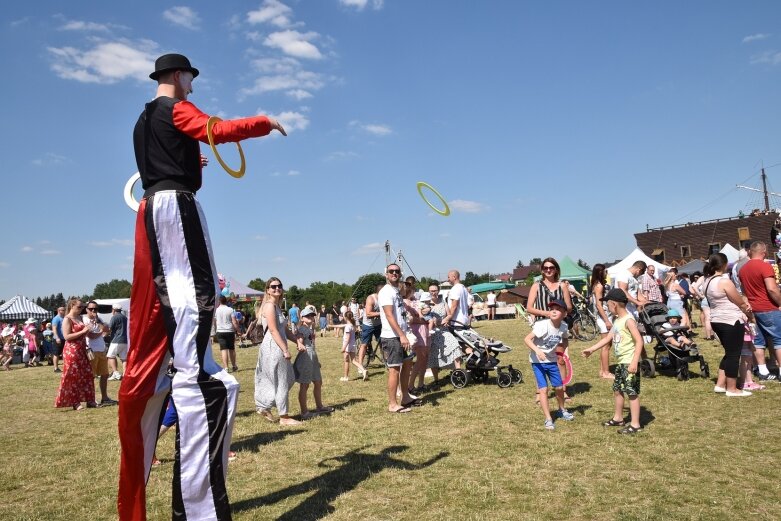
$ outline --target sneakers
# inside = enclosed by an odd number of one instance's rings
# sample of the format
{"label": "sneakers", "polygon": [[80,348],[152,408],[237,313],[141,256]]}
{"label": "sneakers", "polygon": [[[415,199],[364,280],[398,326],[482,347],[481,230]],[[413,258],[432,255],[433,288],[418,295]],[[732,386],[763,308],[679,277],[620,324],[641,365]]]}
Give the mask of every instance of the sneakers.
{"label": "sneakers", "polygon": [[716,393],[726,393],[726,388],[722,387],[716,385],[715,387],[714,385],[713,391]]}
{"label": "sneakers", "polygon": [[101,399],[100,406],[109,406],[118,404],[118,401],[114,400],[110,398]]}
{"label": "sneakers", "polygon": [[119,374],[121,373],[115,371],[109,376],[108,380],[111,381],[120,381],[122,378],[122,374]]}
{"label": "sneakers", "polygon": [[348,382],[349,380],[349,378],[347,377],[342,377],[338,380],[341,382]]}
{"label": "sneakers", "polygon": [[544,425],[545,429],[550,430],[555,430],[555,426],[553,420],[545,420]]}
{"label": "sneakers", "polygon": [[756,391],[765,390],[766,386],[758,384],[754,382],[748,382],[744,384],[742,389],[748,391]]}
{"label": "sneakers", "polygon": [[634,427],[630,425],[627,426],[617,431],[618,434],[631,435],[635,434],[643,430],[642,426],[637,428]]}
{"label": "sneakers", "polygon": [[233,451],[229,451],[228,454],[228,461],[234,461],[237,457],[237,456],[236,452]]}
{"label": "sneakers", "polygon": [[571,421],[575,419],[574,415],[565,409],[562,409],[558,411],[557,416],[562,419],[566,421]]}
{"label": "sneakers", "polygon": [[765,375],[764,375],[760,373],[758,375],[758,379],[761,381],[772,381],[777,380],[777,376],[773,373],[769,373]]}
{"label": "sneakers", "polygon": [[752,395],[752,393],[748,391],[742,390],[737,391],[739,392],[732,392],[726,391],[725,393],[727,397],[747,397]]}
{"label": "sneakers", "polygon": [[56,373],[61,373],[62,371],[59,367],[57,368],[55,368],[53,372]]}

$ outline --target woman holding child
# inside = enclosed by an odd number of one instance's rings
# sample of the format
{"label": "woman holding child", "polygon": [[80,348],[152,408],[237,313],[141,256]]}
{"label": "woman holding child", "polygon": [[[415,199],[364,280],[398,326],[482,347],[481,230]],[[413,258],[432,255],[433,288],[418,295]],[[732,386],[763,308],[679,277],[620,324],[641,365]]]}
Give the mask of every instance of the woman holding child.
{"label": "woman holding child", "polygon": [[718,337],[726,353],[721,361],[714,392],[723,393],[730,397],[742,397],[751,396],[751,392],[736,388],[745,328],[743,320],[743,312],[750,317],[752,311],[749,305],[738,292],[734,284],[726,272],[728,263],[727,257],[722,253],[717,253],[710,256],[708,260],[708,266],[714,275],[707,278],[704,287],[703,293],[709,304],[711,313],[711,324],[714,332]]}
{"label": "woman holding child", "polygon": [[270,410],[275,405],[279,414],[279,424],[284,426],[297,425],[301,423],[288,415],[288,394],[294,383],[295,377],[287,341],[297,344],[296,335],[286,327],[287,320],[279,307],[284,291],[280,279],[273,277],[266,282],[266,292],[258,319],[263,329],[263,337],[255,372],[255,391],[254,395],[257,412],[270,422],[276,422]]}
{"label": "woman holding child", "polygon": [[[443,327],[439,327],[432,330],[429,345],[428,368],[430,368],[435,379],[436,386],[439,378],[439,368],[446,367],[452,365],[459,368],[462,354],[461,349],[456,338]],[[429,285],[429,292],[431,299],[431,313],[435,318],[437,324],[441,325],[444,318],[447,314],[447,304],[440,294],[440,287],[436,284]]]}
{"label": "woman holding child", "polygon": [[55,401],[55,407],[71,407],[75,410],[83,410],[82,402],[86,402],[88,408],[96,408],[94,378],[91,363],[88,357],[86,339],[87,335],[91,333],[91,328],[81,320],[81,314],[84,307],[80,299],[69,299],[67,309],[67,313],[63,320],[62,327],[65,343],[63,351],[63,370],[60,384]]}
{"label": "woman holding child", "polygon": [[[415,362],[410,373],[408,384],[408,389],[410,393],[417,395],[424,391],[424,379],[429,357],[429,329],[427,321],[423,317],[420,306],[424,303],[415,300],[414,291],[414,282],[410,281],[400,285],[399,291],[404,303],[405,309],[407,313],[407,321],[411,331],[415,337],[415,341],[412,347],[416,355]],[[418,381],[418,387],[414,386],[416,378]]]}

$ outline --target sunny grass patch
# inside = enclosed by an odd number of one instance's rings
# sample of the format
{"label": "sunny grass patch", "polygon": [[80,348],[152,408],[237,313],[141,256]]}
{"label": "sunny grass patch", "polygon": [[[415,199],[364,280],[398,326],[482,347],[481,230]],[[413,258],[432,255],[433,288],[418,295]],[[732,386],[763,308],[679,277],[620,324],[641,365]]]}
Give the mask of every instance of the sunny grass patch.
{"label": "sunny grass patch", "polygon": [[[300,427],[283,429],[268,423],[253,412],[253,377],[257,348],[237,350],[242,388],[232,446],[240,455],[230,466],[229,489],[236,519],[398,519],[403,516],[427,519],[731,519],[738,515],[775,517],[779,488],[773,448],[779,443],[777,406],[781,385],[776,384],[748,399],[730,400],[712,393],[712,382],[697,378],[682,383],[667,375],[643,380],[641,397],[647,429],[636,437],[623,437],[600,425],[613,411],[610,382],[597,378],[598,357],[585,360],[576,355],[586,344],[576,342],[571,346],[577,393],[571,408],[577,419],[573,422],[557,421],[555,432],[544,432],[540,410],[533,405],[533,379],[521,339],[529,328],[519,320],[477,324],[482,334],[499,338],[516,349],[501,359],[523,370],[525,383],[503,390],[494,385],[471,384],[460,391],[448,386],[425,396],[427,405],[406,416],[386,413],[384,369],[372,366],[370,382],[341,383],[340,339],[318,337],[318,349],[323,366],[325,403],[338,406],[335,414],[309,421]],[[116,479],[119,453],[115,408],[77,412],[52,409],[58,378],[46,367],[0,373],[0,387],[5,399],[0,415],[0,494],[0,519],[115,519]],[[170,486],[174,437],[172,432],[161,441],[157,452],[164,465],[152,471],[148,488],[149,519],[170,519]],[[715,373],[722,348],[705,341],[702,350]],[[296,386],[291,394],[291,410],[297,413]],[[109,382],[110,395],[116,398],[118,383]]]}

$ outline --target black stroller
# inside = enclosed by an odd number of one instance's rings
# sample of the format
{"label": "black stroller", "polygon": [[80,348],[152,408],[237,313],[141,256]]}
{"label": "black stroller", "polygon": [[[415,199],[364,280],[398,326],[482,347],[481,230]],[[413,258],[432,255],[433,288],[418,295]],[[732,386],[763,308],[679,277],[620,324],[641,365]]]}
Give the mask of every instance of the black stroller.
{"label": "black stroller", "polygon": [[458,389],[463,388],[471,381],[488,383],[490,371],[496,371],[496,383],[501,388],[507,388],[514,384],[520,384],[523,380],[521,371],[512,367],[512,365],[500,366],[497,355],[512,351],[510,347],[492,339],[487,339],[478,334],[474,329],[459,322],[452,320],[448,326],[448,331],[457,339],[464,354],[463,359],[463,368],[453,370],[450,376],[451,384]]}
{"label": "black stroller", "polygon": [[646,334],[655,338],[654,353],[654,358],[641,361],[641,369],[643,376],[653,377],[657,370],[673,369],[679,381],[688,380],[690,376],[689,363],[699,363],[700,373],[703,378],[710,378],[709,366],[696,347],[684,348],[671,345],[664,336],[666,332],[688,331],[688,327],[680,326],[669,328],[662,328],[663,324],[667,321],[668,309],[664,304],[652,302],[646,304],[639,313],[639,317]]}

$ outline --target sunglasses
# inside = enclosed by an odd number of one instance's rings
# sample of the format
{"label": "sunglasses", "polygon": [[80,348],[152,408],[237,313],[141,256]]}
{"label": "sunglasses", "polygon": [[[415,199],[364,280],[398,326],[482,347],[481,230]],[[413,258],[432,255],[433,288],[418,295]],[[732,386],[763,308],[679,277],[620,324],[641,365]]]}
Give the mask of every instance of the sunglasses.
{"label": "sunglasses", "polygon": [[387,271],[389,275],[390,274],[394,274],[399,275],[401,274],[401,270],[397,269],[391,269]]}
{"label": "sunglasses", "polygon": [[98,308],[94,307],[87,307],[86,309],[89,311],[97,311]]}
{"label": "sunglasses", "polygon": [[269,285],[268,288],[274,290],[281,290],[283,289],[283,285],[281,284],[272,284],[274,285]]}
{"label": "sunglasses", "polygon": [[544,271],[555,271],[556,268],[553,266],[545,266],[541,269]]}

